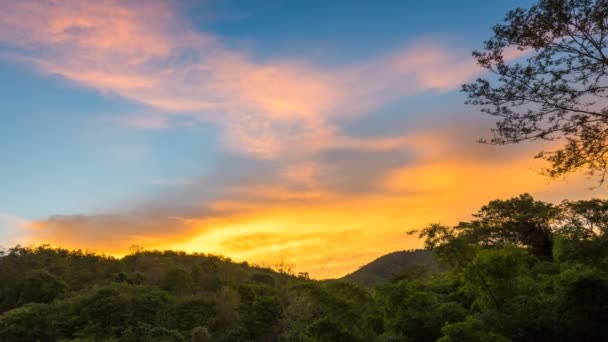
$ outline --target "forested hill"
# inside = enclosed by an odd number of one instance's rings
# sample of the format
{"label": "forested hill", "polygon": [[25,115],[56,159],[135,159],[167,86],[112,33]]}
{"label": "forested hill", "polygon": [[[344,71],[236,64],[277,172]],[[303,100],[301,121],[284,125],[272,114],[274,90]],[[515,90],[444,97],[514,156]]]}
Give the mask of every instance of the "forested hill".
{"label": "forested hill", "polygon": [[[605,326],[608,319],[608,201],[596,199],[554,204],[538,201],[525,194],[514,198],[492,201],[475,213],[472,221],[450,226],[432,224],[420,230],[419,235],[443,267],[437,272],[413,264],[431,260],[431,255],[425,251],[400,252],[383,257],[343,280],[322,281],[310,280],[304,273],[299,276],[231,261],[221,257],[170,251],[137,251],[121,259],[77,251],[44,247],[7,249],[0,253],[0,342],[27,341],[223,342],[236,341],[272,342],[287,341],[301,342],[478,341],[606,341]],[[390,273],[397,273],[389,280],[372,288],[355,283],[383,278]],[[408,260],[410,267],[403,271],[403,260]]]}
{"label": "forested hill", "polygon": [[18,247],[1,251],[0,261],[0,341],[187,341],[229,341],[268,340],[279,331],[281,311],[287,304],[290,289],[300,286],[304,289],[313,282],[304,273],[299,276],[243,263],[237,263],[220,256],[169,251],[138,251],[121,259],[93,253],[41,246],[37,247]]}
{"label": "forested hill", "polygon": [[434,261],[432,252],[424,250],[413,250],[411,251],[399,251],[390,253],[380,257],[373,261],[363,266],[354,272],[343,277],[342,280],[354,282],[369,287],[373,287],[387,282],[405,272],[413,267],[420,267],[425,268],[431,271],[437,269]]}

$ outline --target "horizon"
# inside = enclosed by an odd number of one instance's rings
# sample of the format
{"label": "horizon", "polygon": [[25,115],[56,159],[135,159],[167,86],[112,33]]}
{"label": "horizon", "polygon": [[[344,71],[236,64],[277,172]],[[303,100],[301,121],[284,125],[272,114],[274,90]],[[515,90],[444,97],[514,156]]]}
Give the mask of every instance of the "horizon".
{"label": "horizon", "polygon": [[[526,143],[504,146],[478,144],[477,139],[490,136],[494,121],[475,107],[465,105],[461,85],[486,74],[472,56],[510,8],[529,6],[533,1],[495,2],[478,1],[409,3],[389,0],[379,7],[363,1],[324,3],[318,2],[277,1],[140,2],[45,2],[25,1],[0,3],[0,68],[4,109],[0,118],[0,246],[49,244],[61,248],[89,250],[118,257],[126,255],[134,244],[149,250],[175,250],[220,255],[236,261],[271,265],[284,259],[315,279],[339,278],[390,252],[423,248],[422,241],[405,233],[433,222],[457,224],[490,200],[529,193],[541,201],[555,202],[606,196],[584,174],[551,181],[539,173],[545,162],[532,158],[540,149],[551,149],[551,143]],[[526,51],[512,51],[506,56],[513,61],[526,57]]]}

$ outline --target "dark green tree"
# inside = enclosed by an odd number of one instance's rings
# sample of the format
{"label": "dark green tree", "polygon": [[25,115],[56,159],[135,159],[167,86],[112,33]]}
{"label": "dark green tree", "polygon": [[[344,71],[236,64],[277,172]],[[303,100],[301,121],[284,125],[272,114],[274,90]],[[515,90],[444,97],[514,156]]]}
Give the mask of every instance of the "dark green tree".
{"label": "dark green tree", "polygon": [[163,278],[162,283],[162,288],[175,294],[180,295],[186,294],[193,286],[193,281],[191,273],[183,269],[175,268],[168,271]]}
{"label": "dark green tree", "polygon": [[591,200],[569,201],[563,201],[560,206],[561,214],[561,220],[560,233],[565,237],[576,240],[592,240],[596,238],[602,238],[607,236],[608,230],[608,200],[592,199]]}
{"label": "dark green tree", "polygon": [[562,273],[556,287],[558,291],[556,310],[558,310],[558,332],[563,340],[590,341],[600,341],[606,339],[604,322],[608,319],[608,281],[606,274],[588,267],[579,266]]}
{"label": "dark green tree", "polygon": [[454,229],[459,236],[465,237],[468,241],[485,248],[508,245],[525,246],[535,255],[548,260],[552,259],[554,228],[559,215],[559,209],[548,203],[536,200],[528,194],[524,194],[505,200],[494,200],[485,205],[475,214],[472,221],[459,223]]}
{"label": "dark green tree", "polygon": [[63,280],[43,269],[27,272],[21,288],[20,299],[21,303],[37,302],[38,303],[47,303],[52,301],[66,291],[67,287]]}

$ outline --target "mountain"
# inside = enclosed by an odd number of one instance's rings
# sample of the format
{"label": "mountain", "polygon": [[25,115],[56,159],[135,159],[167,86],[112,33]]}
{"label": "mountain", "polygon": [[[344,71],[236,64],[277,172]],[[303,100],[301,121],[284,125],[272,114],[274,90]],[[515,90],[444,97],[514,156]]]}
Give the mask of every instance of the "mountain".
{"label": "mountain", "polygon": [[424,250],[411,250],[409,251],[399,251],[390,253],[378,258],[371,262],[363,266],[356,271],[345,276],[341,280],[353,282],[369,287],[373,287],[379,285],[388,281],[395,276],[405,271],[414,266],[420,266],[428,268],[432,270],[436,270],[436,265],[434,261],[432,252]]}
{"label": "mountain", "polygon": [[[382,305],[411,308],[388,296],[375,298],[371,290],[363,288],[352,281],[316,281],[303,273],[297,276],[288,271],[274,270],[245,263],[237,263],[225,257],[198,253],[190,254],[178,251],[134,250],[132,254],[119,258],[77,250],[73,251],[43,246],[0,249],[0,341],[146,341],[162,342],[211,341],[218,342],[241,341],[377,341],[390,322],[381,313],[392,309]],[[372,285],[411,265],[429,263],[430,255],[423,251],[391,253],[350,276]],[[437,324],[443,324],[444,319],[436,319]],[[398,286],[406,286],[408,282],[400,282]]]}

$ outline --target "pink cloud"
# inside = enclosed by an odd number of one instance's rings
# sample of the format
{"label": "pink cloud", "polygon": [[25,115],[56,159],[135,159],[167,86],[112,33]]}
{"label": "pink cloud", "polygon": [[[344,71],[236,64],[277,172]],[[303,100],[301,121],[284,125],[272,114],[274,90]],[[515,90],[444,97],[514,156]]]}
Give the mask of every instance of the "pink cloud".
{"label": "pink cloud", "polygon": [[223,141],[233,149],[262,158],[278,158],[286,153],[292,155],[305,155],[342,144],[354,147],[392,148],[385,142],[356,142],[337,133],[336,122],[363,115],[374,108],[396,98],[433,90],[448,91],[481,72],[468,55],[437,46],[428,41],[415,43],[399,51],[362,63],[328,71],[302,61],[282,60],[263,63],[253,61],[246,53],[228,50],[214,36],[194,31],[185,25],[166,2],[135,3],[120,1],[56,1],[42,2],[24,1],[0,4],[0,40],[14,47],[13,54],[23,62],[33,64],[45,72],[57,74],[103,92],[113,93],[154,107],[158,112],[149,118],[131,117],[124,119],[126,124],[140,128],[163,129],[168,122],[161,117],[178,113],[190,115],[195,119],[219,123],[224,129]]}
{"label": "pink cloud", "polygon": [[[419,41],[370,60],[326,70],[309,61],[285,59],[257,62],[245,52],[229,50],[216,37],[190,29],[165,1],[35,1],[0,1],[0,42],[12,47],[11,56],[46,73],[53,73],[105,93],[115,94],[151,106],[149,111],[121,116],[115,123],[139,129],[167,129],[176,115],[219,124],[223,129],[222,141],[234,150],[260,158],[279,159],[276,178],[248,180],[245,169],[226,186],[219,175],[207,182],[177,179],[146,179],[142,181],[173,189],[160,200],[167,210],[104,215],[56,216],[34,223],[29,227],[36,242],[49,242],[75,247],[85,246],[122,254],[133,242],[151,248],[168,247],[221,252],[228,250],[244,260],[270,260],[275,252],[291,253],[302,268],[318,276],[337,275],[353,269],[374,256],[400,248],[419,246],[417,241],[407,240],[403,234],[407,226],[422,224],[433,218],[457,222],[458,216],[490,199],[489,185],[500,184],[502,194],[515,194],[539,183],[533,176],[516,179],[511,174],[527,166],[520,158],[496,164],[484,155],[480,158],[469,144],[460,143],[473,135],[467,132],[453,136],[423,132],[402,137],[356,138],[341,134],[340,124],[368,114],[378,107],[401,97],[428,92],[448,92],[483,72],[465,51],[447,48],[431,41]],[[395,167],[391,162],[377,166],[380,171],[349,166],[370,166],[364,158],[340,168],[330,162],[309,156],[332,148],[371,152],[390,151],[399,154],[406,147],[415,160]],[[108,151],[125,161],[136,162],[149,154],[145,146],[130,145]],[[363,196],[351,190],[365,188],[364,177],[380,183]],[[344,185],[327,183],[327,178],[347,178],[353,174],[363,175]],[[20,223],[24,220],[0,213],[0,222]],[[249,250],[233,241],[249,241],[260,248]],[[519,58],[525,52],[509,51],[509,58]],[[445,124],[453,132],[455,125]],[[174,211],[187,218],[174,216]]]}

